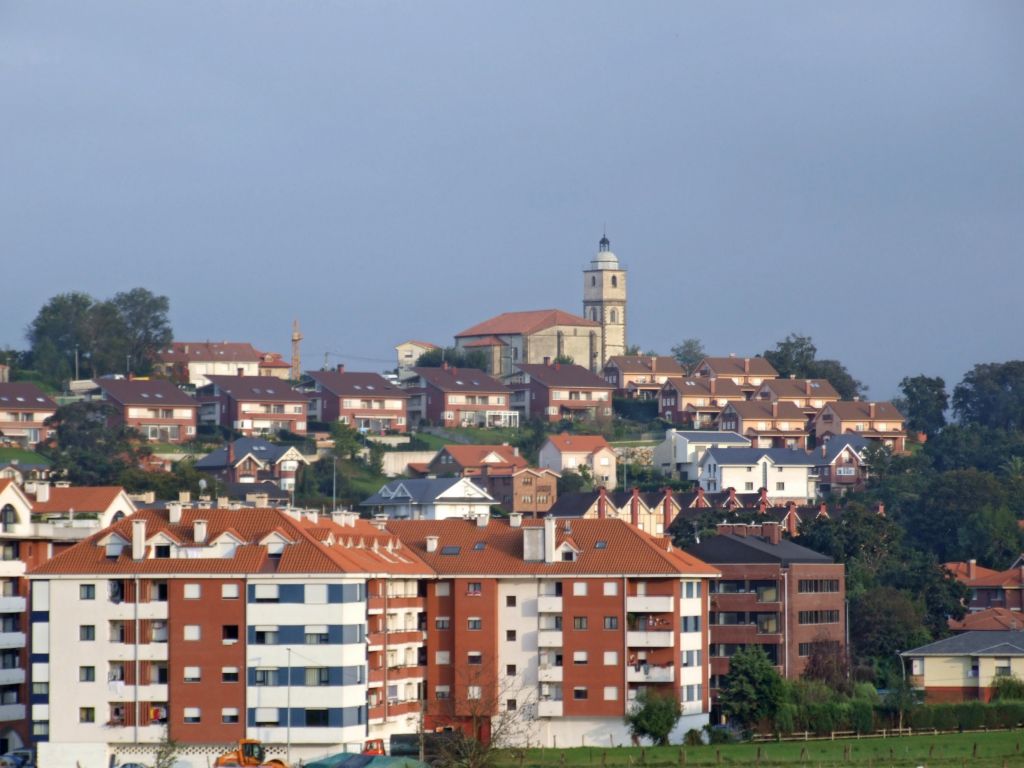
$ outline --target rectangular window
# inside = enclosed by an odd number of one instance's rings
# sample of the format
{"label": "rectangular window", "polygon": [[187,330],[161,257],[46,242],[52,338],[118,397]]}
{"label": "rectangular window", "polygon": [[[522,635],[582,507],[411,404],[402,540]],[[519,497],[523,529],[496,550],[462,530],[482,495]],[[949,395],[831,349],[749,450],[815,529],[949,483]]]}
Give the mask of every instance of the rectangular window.
{"label": "rectangular window", "polygon": [[278,724],[279,714],[278,708],[274,707],[260,707],[255,710],[254,719],[256,724],[267,725],[274,725]]}
{"label": "rectangular window", "polygon": [[438,665],[448,665],[450,662],[450,651],[445,650],[443,651],[435,651],[435,663]]}
{"label": "rectangular window", "polygon": [[506,641],[511,642],[515,642],[517,639],[517,630],[506,630]]}
{"label": "rectangular window", "polygon": [[801,579],[798,583],[798,591],[801,593],[834,593],[839,591],[839,579]]}
{"label": "rectangular window", "polygon": [[619,618],[616,616],[605,616],[604,619],[604,629],[609,630],[614,630],[618,629],[619,625]]}
{"label": "rectangular window", "polygon": [[324,584],[306,584],[304,592],[304,600],[306,604],[327,604],[328,600],[328,585]]}
{"label": "rectangular window", "polygon": [[448,700],[450,693],[450,687],[447,685],[438,685],[435,689],[435,698],[439,700]]}
{"label": "rectangular window", "polygon": [[272,686],[277,685],[278,675],[278,670],[275,668],[258,668],[254,670],[253,684],[257,686]]}
{"label": "rectangular window", "polygon": [[573,700],[586,700],[588,697],[588,691],[587,687],[583,686],[577,686],[573,688]]}
{"label": "rectangular window", "polygon": [[79,666],[79,678],[80,682],[95,682],[95,666]]}
{"label": "rectangular window", "polygon": [[506,699],[506,711],[515,711],[517,708],[517,699]]}
{"label": "rectangular window", "polygon": [[79,586],[80,598],[82,600],[95,600],[95,584],[83,584]]}
{"label": "rectangular window", "polygon": [[222,682],[227,683],[239,682],[239,669],[236,667],[222,667]]}
{"label": "rectangular window", "polygon": [[255,584],[253,590],[253,595],[254,601],[258,603],[271,602],[277,602],[279,598],[279,594],[278,585],[274,584]]}
{"label": "rectangular window", "polygon": [[471,665],[482,665],[482,652],[467,652],[467,663]]}
{"label": "rectangular window", "polygon": [[[222,599],[238,599],[240,595],[239,585],[235,583],[226,583],[221,585]],[[237,719],[237,710],[235,710],[236,714]]]}
{"label": "rectangular window", "polygon": [[450,621],[449,617],[437,617],[435,620],[435,628],[439,630],[448,630],[450,627]]}
{"label": "rectangular window", "polygon": [[780,482],[776,482],[775,487],[776,491],[784,491],[785,489],[785,483],[781,481]]}
{"label": "rectangular window", "polygon": [[478,582],[469,582],[467,588],[467,594],[472,595],[477,595],[481,594],[482,590],[482,583]]}
{"label": "rectangular window", "polygon": [[506,667],[506,675],[511,677],[515,676],[517,672],[517,668],[515,664],[507,664]]}
{"label": "rectangular window", "polygon": [[839,623],[839,610],[810,610],[808,611],[800,611],[798,615],[798,620],[800,625],[825,624],[832,624]]}
{"label": "rectangular window", "polygon": [[604,661],[604,665],[609,666],[618,666],[618,652],[613,650],[614,651],[605,651],[603,655]]}
{"label": "rectangular window", "polygon": [[201,638],[201,627],[198,625],[184,625],[183,630],[183,639],[186,641],[199,641]]}
{"label": "rectangular window", "polygon": [[305,644],[310,645],[320,645],[329,644],[330,641],[328,627],[324,625],[305,626],[304,639]]}
{"label": "rectangular window", "polygon": [[277,627],[258,627],[255,628],[254,637],[254,645],[276,645],[278,641],[278,634]]}
{"label": "rectangular window", "polygon": [[587,596],[587,583],[582,581],[577,581],[573,583],[573,596]]}
{"label": "rectangular window", "polygon": [[701,617],[699,616],[685,616],[681,618],[681,632],[698,632],[702,629],[700,623]]}
{"label": "rectangular window", "polygon": [[183,673],[185,683],[197,683],[201,681],[201,671],[199,666],[185,666]]}
{"label": "rectangular window", "polygon": [[604,701],[616,701],[618,698],[618,686],[604,686]]}
{"label": "rectangular window", "polygon": [[604,596],[616,596],[618,593],[618,582],[612,581],[606,581],[603,585],[603,592]]}
{"label": "rectangular window", "polygon": [[201,596],[201,585],[198,583],[185,583],[183,586],[183,595],[185,599],[199,599]]}
{"label": "rectangular window", "polygon": [[325,686],[329,685],[329,669],[326,667],[307,667],[305,671],[305,686]]}
{"label": "rectangular window", "polygon": [[517,597],[514,595],[506,596],[506,607],[516,607],[517,603]]}
{"label": "rectangular window", "polygon": [[200,708],[194,707],[186,707],[183,711],[183,721],[186,723],[201,723],[201,712]]}
{"label": "rectangular window", "polygon": [[582,617],[578,616],[573,619],[574,630],[586,630],[588,627],[588,618],[584,616]]}
{"label": "rectangular window", "polygon": [[467,621],[468,630],[477,631],[482,629],[482,620],[478,617],[470,617]]}
{"label": "rectangular window", "polygon": [[435,594],[439,597],[445,596],[445,597],[450,595],[450,582],[440,582],[436,584],[436,589]]}
{"label": "rectangular window", "polygon": [[80,641],[95,641],[95,625],[80,625]]}
{"label": "rectangular window", "polygon": [[482,686],[471,685],[467,687],[467,700],[480,700],[482,693]]}
{"label": "rectangular window", "polygon": [[79,707],[79,723],[95,723],[95,709],[92,707]]}
{"label": "rectangular window", "polygon": [[573,651],[573,663],[577,665],[586,665],[588,662],[588,651]]}
{"label": "rectangular window", "polygon": [[305,709],[305,727],[328,727],[328,709]]}
{"label": "rectangular window", "polygon": [[239,722],[239,710],[236,708],[222,708],[222,723],[227,724],[235,724]]}

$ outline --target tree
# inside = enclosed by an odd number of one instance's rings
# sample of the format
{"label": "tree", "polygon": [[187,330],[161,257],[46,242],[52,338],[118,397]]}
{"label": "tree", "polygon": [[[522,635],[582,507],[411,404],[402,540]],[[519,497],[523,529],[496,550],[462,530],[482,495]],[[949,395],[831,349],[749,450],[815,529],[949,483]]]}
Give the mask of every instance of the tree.
{"label": "tree", "polygon": [[45,424],[56,428],[56,443],[39,450],[54,462],[54,468],[67,474],[68,479],[76,485],[118,485],[126,470],[137,467],[140,458],[150,452],[149,447],[144,445],[138,433],[122,426],[110,426],[114,410],[109,403],[97,401],[79,401],[60,407]]}
{"label": "tree", "polygon": [[126,292],[117,293],[111,302],[123,327],[122,347],[124,354],[130,356],[132,372],[143,375],[148,374],[152,369],[160,349],[167,347],[174,337],[168,317],[169,309],[169,299],[165,296],[156,296],[147,289],[139,287]]}
{"label": "tree", "polygon": [[783,686],[781,677],[760,645],[751,645],[736,652],[729,660],[729,672],[722,685],[719,696],[719,702],[725,715],[735,720],[745,729],[750,729],[763,719],[774,717],[782,700]]}
{"label": "tree", "polygon": [[352,427],[339,421],[332,422],[330,431],[334,442],[334,452],[337,457],[350,460],[354,460],[362,447],[362,443],[358,431]]}
{"label": "tree", "polygon": [[649,738],[658,746],[667,746],[669,742],[669,735],[681,717],[680,703],[675,694],[659,695],[643,690],[637,695],[635,704],[624,717],[624,721],[634,739]]}
{"label": "tree", "polygon": [[949,399],[945,389],[945,381],[940,377],[929,377],[922,374],[914,377],[904,377],[900,383],[900,388],[903,393],[903,400],[900,405],[904,408],[904,414],[907,418],[906,425],[909,430],[925,433],[930,436],[938,433],[946,424],[945,413],[949,404]]}
{"label": "tree", "polygon": [[1024,361],[1010,361],[1001,363],[977,364],[953,391],[953,408],[962,423],[979,425],[1008,430],[1024,430]]}
{"label": "tree", "polygon": [[165,727],[163,734],[154,754],[153,768],[173,768],[177,761],[179,750],[179,745],[170,737],[168,729]]}
{"label": "tree", "polygon": [[73,374],[75,350],[84,353],[92,348],[89,317],[94,303],[92,297],[80,292],[55,295],[41,308],[27,330],[26,335],[30,344],[33,367],[51,383],[58,385]]}
{"label": "tree", "polygon": [[922,606],[900,590],[890,587],[878,587],[851,598],[849,624],[851,641],[858,656],[887,660],[893,658],[897,651],[917,647],[926,643],[931,639],[928,632],[924,627],[924,612]]}
{"label": "tree", "polygon": [[570,469],[564,469],[560,477],[557,482],[557,492],[559,496],[569,493],[582,492],[593,490],[593,480],[589,468],[585,465],[579,465],[576,470]]}
{"label": "tree", "polygon": [[811,643],[810,653],[802,677],[809,680],[816,680],[826,684],[832,690],[848,694],[851,690],[849,663],[847,655],[840,643],[822,638]]}
{"label": "tree", "polygon": [[451,367],[477,369],[489,372],[490,367],[487,353],[482,350],[465,350],[454,347],[435,348],[423,353],[418,359],[416,365],[418,367],[441,367],[446,363]]}
{"label": "tree", "polygon": [[685,339],[677,345],[671,348],[672,354],[687,374],[691,373],[706,355],[702,342],[699,339],[690,337]]}
{"label": "tree", "polygon": [[827,359],[817,359],[817,349],[810,337],[791,333],[784,340],[777,342],[775,349],[764,351],[763,356],[777,371],[780,377],[791,377],[813,379],[826,379],[833,385],[842,399],[851,399],[863,395],[866,390],[865,385],[853,377],[839,361]]}
{"label": "tree", "polygon": [[366,460],[367,466],[372,473],[379,476],[384,474],[384,462],[385,448],[383,444],[373,440],[368,441],[368,454]]}

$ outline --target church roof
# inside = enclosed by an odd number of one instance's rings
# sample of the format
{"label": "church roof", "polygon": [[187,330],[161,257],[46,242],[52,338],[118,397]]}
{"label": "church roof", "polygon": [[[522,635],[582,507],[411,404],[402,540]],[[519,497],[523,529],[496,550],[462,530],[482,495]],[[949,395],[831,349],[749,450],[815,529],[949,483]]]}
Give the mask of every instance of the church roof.
{"label": "church roof", "polygon": [[497,335],[528,335],[552,327],[561,325],[594,328],[601,327],[598,322],[589,320],[558,309],[538,310],[503,313],[456,334],[455,338]]}

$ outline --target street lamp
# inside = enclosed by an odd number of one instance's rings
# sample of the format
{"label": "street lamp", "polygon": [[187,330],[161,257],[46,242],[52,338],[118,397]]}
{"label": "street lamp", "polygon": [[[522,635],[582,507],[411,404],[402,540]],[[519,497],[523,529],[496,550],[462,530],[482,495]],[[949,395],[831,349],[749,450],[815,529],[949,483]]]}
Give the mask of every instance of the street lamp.
{"label": "street lamp", "polygon": [[905,663],[905,659],[902,652],[898,650],[896,653],[900,661],[901,666],[902,682],[898,700],[899,712],[899,718],[898,725],[900,734],[902,734],[905,703],[905,699],[907,692],[907,683]]}

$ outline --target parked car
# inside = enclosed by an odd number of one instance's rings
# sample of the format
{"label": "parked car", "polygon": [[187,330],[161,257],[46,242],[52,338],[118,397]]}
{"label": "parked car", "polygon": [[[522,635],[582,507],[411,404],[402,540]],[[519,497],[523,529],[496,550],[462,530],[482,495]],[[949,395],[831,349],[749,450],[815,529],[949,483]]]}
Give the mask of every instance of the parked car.
{"label": "parked car", "polygon": [[34,768],[35,762],[33,750],[29,749],[17,749],[4,754],[0,756],[0,768]]}

